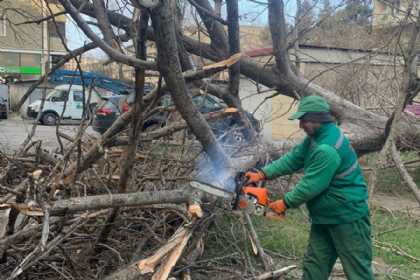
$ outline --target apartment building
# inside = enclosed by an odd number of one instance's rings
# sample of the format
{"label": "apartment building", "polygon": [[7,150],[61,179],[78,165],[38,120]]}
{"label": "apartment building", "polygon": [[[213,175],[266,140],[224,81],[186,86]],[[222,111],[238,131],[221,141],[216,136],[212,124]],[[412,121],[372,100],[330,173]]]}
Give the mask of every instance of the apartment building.
{"label": "apartment building", "polygon": [[408,11],[410,11],[415,15],[420,9],[420,2],[417,0],[373,0],[373,6],[372,29],[378,29],[391,28],[403,25],[409,25],[414,23],[412,18],[407,20]]}
{"label": "apartment building", "polygon": [[49,0],[48,5],[42,0],[4,0],[0,2],[0,76],[3,80],[7,79],[15,81],[19,81],[32,80],[38,78],[44,70],[44,62],[48,61],[52,64],[62,56],[66,54],[60,35],[65,39],[66,23],[66,16],[62,15],[55,17],[55,23],[53,20],[43,21],[39,20],[50,14],[50,10],[55,14],[63,11],[57,0]]}

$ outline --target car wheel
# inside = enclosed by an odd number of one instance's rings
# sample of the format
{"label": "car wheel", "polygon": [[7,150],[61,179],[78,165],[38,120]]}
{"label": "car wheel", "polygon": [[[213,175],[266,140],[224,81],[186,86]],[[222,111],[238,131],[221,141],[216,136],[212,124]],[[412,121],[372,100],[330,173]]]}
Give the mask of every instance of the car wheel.
{"label": "car wheel", "polygon": [[44,113],[42,117],[42,123],[45,125],[55,125],[57,123],[58,117],[55,113],[49,112],[45,113]]}

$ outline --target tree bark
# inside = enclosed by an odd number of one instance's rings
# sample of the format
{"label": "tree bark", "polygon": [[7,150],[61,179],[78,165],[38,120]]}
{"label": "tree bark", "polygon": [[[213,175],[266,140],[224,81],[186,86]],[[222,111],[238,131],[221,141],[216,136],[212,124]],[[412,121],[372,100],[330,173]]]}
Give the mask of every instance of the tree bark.
{"label": "tree bark", "polygon": [[147,206],[155,204],[173,203],[176,204],[186,203],[190,201],[194,194],[192,194],[191,189],[186,188],[181,190],[169,191],[140,192],[119,194],[112,194],[89,196],[77,198],[73,198],[66,200],[58,200],[50,207],[50,215],[60,215],[64,213],[71,213],[83,211],[103,209],[107,208],[126,207]]}
{"label": "tree bark", "polygon": [[[230,56],[240,52],[239,24],[238,4],[238,0],[226,0],[227,7],[228,23],[229,48]],[[239,93],[240,71],[240,63],[236,63],[229,68],[229,88],[230,94],[239,99]]]}
{"label": "tree bark", "polygon": [[214,6],[215,6],[214,10],[216,15],[220,17],[221,16],[222,2],[224,1],[220,0],[214,0]]}
{"label": "tree bark", "polygon": [[[197,10],[209,34],[211,41],[210,45],[212,50],[217,53],[218,57],[223,59],[227,56],[229,48],[228,47],[228,42],[227,38],[226,33],[223,26],[220,22],[216,21],[210,16],[206,13],[199,9]],[[195,0],[196,3],[202,7],[208,10],[213,10],[208,0]]]}
{"label": "tree bark", "polygon": [[118,47],[118,45],[114,40],[114,33],[113,33],[111,25],[108,19],[108,17],[106,13],[106,9],[103,0],[93,0],[93,5],[98,25],[103,35],[104,41],[109,45],[114,47]]}
{"label": "tree bark", "polygon": [[173,18],[174,12],[171,6],[171,1],[162,1],[156,8],[151,11],[151,15],[152,23],[156,38],[156,43],[158,54],[159,69],[165,79],[166,84],[171,90],[171,95],[177,109],[185,120],[202,145],[207,154],[212,161],[214,167],[220,170],[229,170],[231,165],[230,161],[217,141],[208,124],[193,103],[191,98],[188,94],[185,81],[182,75],[176,42],[176,37]]}

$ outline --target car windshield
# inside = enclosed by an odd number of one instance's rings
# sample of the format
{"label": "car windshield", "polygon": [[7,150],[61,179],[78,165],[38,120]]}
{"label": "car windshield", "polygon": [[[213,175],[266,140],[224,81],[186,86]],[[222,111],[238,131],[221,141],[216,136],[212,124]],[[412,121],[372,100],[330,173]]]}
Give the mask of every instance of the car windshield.
{"label": "car windshield", "polygon": [[67,91],[59,89],[54,89],[48,94],[47,99],[49,101],[65,101],[67,97]]}

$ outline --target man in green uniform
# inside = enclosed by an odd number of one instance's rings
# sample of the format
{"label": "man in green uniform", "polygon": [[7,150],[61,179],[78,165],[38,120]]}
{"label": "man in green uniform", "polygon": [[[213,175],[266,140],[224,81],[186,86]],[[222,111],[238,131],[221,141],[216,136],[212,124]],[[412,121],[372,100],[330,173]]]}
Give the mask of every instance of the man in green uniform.
{"label": "man in green uniform", "polygon": [[350,144],[348,139],[334,122],[330,112],[330,106],[321,96],[309,96],[301,99],[297,111],[289,119],[293,120],[298,119],[307,136],[301,143],[297,145],[289,152],[260,170],[245,173],[250,183],[273,178],[303,170],[304,175],[291,192],[286,193],[283,199],[271,203],[269,207],[279,214],[284,214],[286,209],[298,207],[305,202],[309,212],[311,223],[311,228],[308,249],[303,261],[303,279],[327,280],[336,261],[337,257],[341,260],[345,274],[349,280],[368,279],[373,279],[371,264],[372,257],[371,230],[367,200],[368,196],[367,187],[356,155]]}

